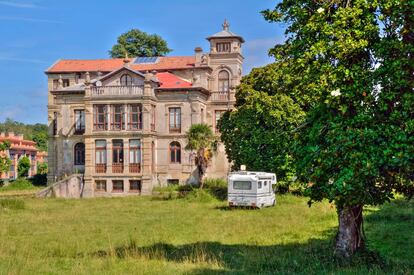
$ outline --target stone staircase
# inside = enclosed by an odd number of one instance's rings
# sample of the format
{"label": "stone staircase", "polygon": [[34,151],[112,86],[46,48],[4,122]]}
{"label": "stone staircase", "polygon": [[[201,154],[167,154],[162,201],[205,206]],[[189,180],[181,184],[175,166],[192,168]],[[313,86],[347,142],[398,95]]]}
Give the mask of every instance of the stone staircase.
{"label": "stone staircase", "polygon": [[36,197],[43,198],[49,197],[56,198],[82,198],[84,186],[83,174],[72,174],[66,178],[51,185],[40,191],[36,193]]}

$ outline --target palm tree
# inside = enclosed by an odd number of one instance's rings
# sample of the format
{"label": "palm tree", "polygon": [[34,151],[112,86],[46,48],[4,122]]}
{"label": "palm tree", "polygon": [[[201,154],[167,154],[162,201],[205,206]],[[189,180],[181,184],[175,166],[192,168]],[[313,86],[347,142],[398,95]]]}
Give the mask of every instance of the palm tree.
{"label": "palm tree", "polygon": [[198,171],[198,178],[200,185],[200,189],[204,188],[203,187],[203,182],[202,180],[208,166],[209,161],[217,150],[218,141],[210,126],[206,124],[193,124],[190,128],[186,134],[187,140],[187,145],[185,149],[188,150],[195,151],[195,164]]}

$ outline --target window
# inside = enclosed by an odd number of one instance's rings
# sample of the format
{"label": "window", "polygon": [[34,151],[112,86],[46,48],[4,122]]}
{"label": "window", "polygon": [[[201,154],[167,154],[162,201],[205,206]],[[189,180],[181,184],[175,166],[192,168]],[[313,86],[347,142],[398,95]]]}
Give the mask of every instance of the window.
{"label": "window", "polygon": [[112,143],[112,148],[113,146],[112,153],[112,172],[115,173],[122,173],[123,171],[124,154],[123,147],[123,141],[121,140],[113,140]]}
{"label": "window", "polygon": [[95,143],[95,157],[96,173],[105,173],[106,171],[107,156],[106,149],[106,145],[107,145],[105,140],[96,140]]}
{"label": "window", "polygon": [[215,128],[216,132],[219,132],[218,125],[219,120],[221,119],[223,115],[226,111],[224,110],[216,110],[215,113]]}
{"label": "window", "polygon": [[63,87],[67,87],[70,86],[70,83],[69,79],[62,79],[62,85]]}
{"label": "window", "polygon": [[252,182],[248,181],[234,181],[233,184],[233,189],[238,190],[251,190],[252,186]]}
{"label": "window", "polygon": [[57,112],[54,112],[53,115],[53,122],[52,120],[53,128],[53,135],[57,135],[57,127],[58,129],[57,121],[58,117]]}
{"label": "window", "polygon": [[[54,79],[53,82],[53,90],[57,90],[59,87],[59,79]],[[62,87],[67,87],[71,84],[70,83],[69,79],[62,79]]]}
{"label": "window", "polygon": [[178,185],[179,184],[179,180],[177,179],[168,179],[167,181],[167,185]]}
{"label": "window", "polygon": [[100,192],[106,192],[107,189],[106,182],[105,180],[96,180],[95,183],[95,191]]}
{"label": "window", "polygon": [[130,185],[129,191],[131,192],[135,192],[140,193],[141,191],[141,181],[139,180],[131,180],[129,181]]}
{"label": "window", "polygon": [[181,146],[179,142],[175,142],[175,141],[170,143],[170,162],[173,163],[181,163]]}
{"label": "window", "polygon": [[75,110],[75,134],[83,134],[85,131],[85,114],[84,110]]}
{"label": "window", "polygon": [[115,192],[123,192],[124,190],[124,185],[123,180],[113,180],[112,182],[113,186],[112,191]]}
{"label": "window", "polygon": [[77,143],[74,148],[74,165],[85,165],[85,144],[83,143]]}
{"label": "window", "polygon": [[130,117],[129,124],[129,129],[132,130],[137,130],[142,129],[142,115],[141,106],[137,104],[138,105],[130,105],[129,108],[129,113]]}
{"label": "window", "polygon": [[120,130],[124,129],[123,109],[123,106],[121,105],[113,105],[112,108],[112,118],[111,129],[114,130]]}
{"label": "window", "polygon": [[98,131],[107,130],[107,118],[106,120],[107,113],[106,106],[104,105],[94,105],[94,130],[100,130]]}
{"label": "window", "polygon": [[82,77],[82,73],[76,73],[75,76],[75,83],[78,84],[79,84]]}
{"label": "window", "polygon": [[217,52],[230,52],[231,50],[231,44],[230,42],[226,42],[224,43],[218,43],[216,44],[216,48]]}
{"label": "window", "polygon": [[258,181],[258,189],[261,189],[262,187],[262,181]]}
{"label": "window", "polygon": [[135,140],[130,140],[129,143],[130,148],[129,149],[129,156],[130,154],[129,162],[130,164],[141,163],[141,141],[138,139],[133,139]]}
{"label": "window", "polygon": [[120,85],[123,86],[132,86],[133,82],[132,84],[132,77],[130,75],[126,74],[125,74],[121,76],[120,81]]}
{"label": "window", "polygon": [[169,126],[170,132],[180,132],[181,130],[181,108],[177,107],[173,107],[175,108],[169,108]]}
{"label": "window", "polygon": [[138,138],[133,140],[129,140],[129,169],[130,173],[140,173],[141,168],[140,163],[141,165],[141,142]]}
{"label": "window", "polygon": [[151,130],[154,131],[155,131],[156,114],[156,107],[155,105],[151,105]]}
{"label": "window", "polygon": [[228,72],[224,70],[223,70],[219,72],[218,77],[218,88],[219,92],[227,94],[227,93],[229,90],[230,76]]}

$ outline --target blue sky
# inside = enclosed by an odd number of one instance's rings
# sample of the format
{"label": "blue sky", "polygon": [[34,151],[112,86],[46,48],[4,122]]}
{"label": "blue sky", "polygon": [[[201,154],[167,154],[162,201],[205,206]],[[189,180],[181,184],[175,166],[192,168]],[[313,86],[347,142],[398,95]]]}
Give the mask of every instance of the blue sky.
{"label": "blue sky", "polygon": [[258,12],[267,8],[273,8],[276,4],[276,0],[210,0],[206,1],[172,0],[133,1],[129,0],[108,1],[66,0],[0,0],[0,122],[7,117],[26,123],[47,123],[47,80],[44,71],[58,59],[85,59],[108,58],[108,51],[115,42],[118,35],[132,28],[137,28],[149,33],[156,33],[162,36],[174,51],[168,55],[193,55],[195,46],[201,46],[204,50],[208,50],[208,42],[205,37],[221,30],[221,24],[226,17],[230,23],[230,29],[245,38],[244,52],[245,58],[244,73],[248,73],[252,67],[261,66],[272,61],[267,55],[267,50],[278,42],[283,40],[283,30],[281,26],[267,23]]}

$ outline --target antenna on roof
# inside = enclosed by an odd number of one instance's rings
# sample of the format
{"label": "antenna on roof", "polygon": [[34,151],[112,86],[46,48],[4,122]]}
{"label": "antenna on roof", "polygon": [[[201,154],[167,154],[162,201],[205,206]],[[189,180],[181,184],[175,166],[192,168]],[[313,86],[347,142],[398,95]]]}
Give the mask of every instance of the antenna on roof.
{"label": "antenna on roof", "polygon": [[223,30],[228,31],[230,26],[227,20],[228,19],[225,19],[223,25],[222,23]]}

